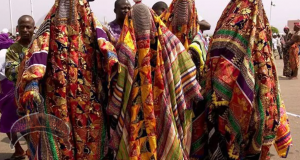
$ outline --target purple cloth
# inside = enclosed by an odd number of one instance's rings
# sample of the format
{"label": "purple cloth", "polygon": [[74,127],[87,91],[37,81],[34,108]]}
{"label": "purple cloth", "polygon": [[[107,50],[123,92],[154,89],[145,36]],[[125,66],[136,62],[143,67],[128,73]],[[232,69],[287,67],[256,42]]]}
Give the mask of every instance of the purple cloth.
{"label": "purple cloth", "polygon": [[11,39],[10,39],[8,34],[0,34],[0,50],[5,49],[7,49],[15,42]]}
{"label": "purple cloth", "polygon": [[39,64],[39,65],[41,64],[46,66],[47,64],[47,56],[48,56],[47,52],[40,51],[42,52],[37,52],[34,54],[32,56],[28,61],[26,64],[26,65],[31,66],[31,65],[35,65]]}
{"label": "purple cloth", "polygon": [[7,79],[5,79],[0,82],[1,86],[2,93],[0,95],[0,109],[2,116],[1,114],[0,125],[0,132],[5,133],[10,133],[11,126],[16,122],[19,118],[17,114],[17,107],[15,101],[14,87],[13,82],[12,82]]}
{"label": "purple cloth", "polygon": [[110,29],[110,31],[116,40],[117,42],[119,40],[122,30],[121,26],[114,21],[113,21],[108,24],[108,25]]}

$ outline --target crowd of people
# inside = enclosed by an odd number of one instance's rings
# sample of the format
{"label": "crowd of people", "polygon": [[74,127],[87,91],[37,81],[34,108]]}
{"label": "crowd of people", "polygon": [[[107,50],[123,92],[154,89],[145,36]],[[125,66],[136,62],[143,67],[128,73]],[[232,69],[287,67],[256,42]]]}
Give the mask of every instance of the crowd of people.
{"label": "crowd of people", "polygon": [[[0,132],[6,133],[15,147],[15,152],[10,159],[24,159],[26,155],[31,160],[130,160],[202,160],[206,159],[217,160],[229,159],[234,160],[248,159],[259,160],[270,160],[270,148],[274,145],[280,157],[286,158],[292,142],[288,119],[280,91],[277,71],[275,65],[275,51],[284,59],[284,75],[293,79],[297,78],[299,63],[300,23],[295,23],[294,34],[287,28],[283,29],[286,34],[281,39],[272,32],[261,0],[231,0],[222,14],[212,37],[204,36],[203,32],[210,29],[210,24],[198,15],[195,0],[175,0],[169,5],[162,1],[158,2],[151,8],[143,4],[142,0],[135,0],[132,6],[128,0],[116,0],[114,10],[117,18],[106,26],[102,25],[92,12],[89,3],[94,0],[56,0],[43,23],[35,33],[35,20],[29,15],[21,16],[18,21],[19,38],[12,40],[6,30],[0,36],[1,89],[0,102],[1,119],[0,124]],[[26,139],[28,147],[26,152],[17,141],[21,135]]]}
{"label": "crowd of people", "polygon": [[299,37],[300,23],[295,23],[294,27],[292,32],[291,32],[289,27],[286,26],[284,29],[284,35],[282,35],[274,33],[273,36],[272,41],[273,47],[273,51],[275,58],[279,56],[281,60],[282,59],[283,59],[284,65],[283,76],[286,77],[290,78],[291,80],[296,79],[297,79],[298,75],[299,60],[300,50],[299,51],[300,46],[298,40],[299,42]]}
{"label": "crowd of people", "polygon": [[300,42],[299,44],[300,38],[300,23],[295,23],[295,24],[293,29],[294,33],[290,32],[290,29],[287,27],[284,28],[285,35],[282,36],[281,40],[283,56],[284,64],[284,68],[283,75],[293,80],[293,79],[297,79],[298,75],[299,61],[299,59],[298,55],[300,54]]}

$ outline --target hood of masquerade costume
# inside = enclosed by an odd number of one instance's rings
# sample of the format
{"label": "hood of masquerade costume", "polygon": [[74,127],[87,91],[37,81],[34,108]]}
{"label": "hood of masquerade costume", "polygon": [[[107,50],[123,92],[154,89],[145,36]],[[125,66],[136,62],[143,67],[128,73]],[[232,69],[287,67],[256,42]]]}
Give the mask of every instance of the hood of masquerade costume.
{"label": "hood of masquerade costume", "polygon": [[11,39],[10,39],[8,34],[4,33],[2,34],[0,34],[0,50],[5,49],[7,49],[15,42]]}
{"label": "hood of masquerade costume", "polygon": [[118,48],[118,55],[120,66],[119,74],[113,96],[108,109],[108,113],[117,119],[113,120],[119,123],[112,124],[110,146],[116,151],[117,159],[166,159],[171,156],[175,159],[188,159],[191,143],[191,134],[190,130],[192,121],[192,114],[191,101],[201,99],[200,87],[196,80],[196,68],[189,55],[177,37],[168,30],[160,19],[152,10],[142,3],[138,2],[127,15],[119,41]]}
{"label": "hood of masquerade costume", "polygon": [[[282,127],[286,132],[280,136],[276,136],[280,121],[286,119],[285,112],[279,112],[283,106],[281,101],[278,81],[275,64],[271,47],[272,35],[271,29],[261,0],[234,0],[229,2],[218,23],[211,43],[205,69],[207,73],[206,78],[206,83],[205,96],[208,102],[209,111],[208,132],[210,133],[209,138],[209,151],[213,156],[217,155],[222,159],[219,155],[233,159],[242,159],[247,157],[260,156],[261,159],[267,159],[268,151],[276,138],[275,146],[280,146],[278,152],[283,157],[287,155],[288,149],[291,143],[291,138],[287,121]],[[221,122],[216,122],[215,119],[222,119]],[[225,137],[221,141],[219,137]],[[284,143],[276,143],[280,141]]]}
{"label": "hood of masquerade costume", "polygon": [[187,49],[189,48],[188,47],[192,42],[194,38],[197,34],[199,30],[198,17],[196,8],[195,4],[195,0],[173,0],[171,4],[168,9],[161,16],[161,18],[171,32],[175,34],[180,40],[185,47]]}

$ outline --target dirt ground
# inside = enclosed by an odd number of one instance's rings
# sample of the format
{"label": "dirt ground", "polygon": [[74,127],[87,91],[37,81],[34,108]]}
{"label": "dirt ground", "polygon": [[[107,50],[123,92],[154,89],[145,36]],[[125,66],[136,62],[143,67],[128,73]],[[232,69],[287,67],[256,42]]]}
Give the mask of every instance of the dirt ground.
{"label": "dirt ground", "polygon": [[[281,77],[283,68],[283,64],[282,60],[277,60],[276,62],[277,64],[278,74],[280,77],[280,82],[282,93],[283,99],[286,105],[287,109],[288,112],[293,114],[300,115],[300,79],[296,80],[289,80],[285,78]],[[298,134],[298,131],[300,135],[300,118],[298,118],[294,116],[289,116],[291,129],[293,138],[293,145],[290,150],[289,155],[287,159],[290,160],[299,160],[300,158],[300,136],[296,134]],[[5,134],[0,134],[0,160],[3,160],[10,157],[13,152],[14,151],[10,149],[9,145],[9,141]],[[273,147],[271,152],[272,156],[272,160],[278,160],[282,158],[278,157],[276,152],[274,148]],[[24,140],[20,142],[24,147],[22,148],[26,148],[26,145]]]}

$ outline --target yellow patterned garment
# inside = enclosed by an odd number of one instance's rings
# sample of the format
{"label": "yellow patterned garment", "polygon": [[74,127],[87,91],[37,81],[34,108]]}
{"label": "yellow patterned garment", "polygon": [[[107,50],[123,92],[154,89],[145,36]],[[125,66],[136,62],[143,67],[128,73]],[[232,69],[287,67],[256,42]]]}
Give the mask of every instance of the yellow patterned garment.
{"label": "yellow patterned garment", "polygon": [[17,42],[15,42],[15,43],[11,45],[7,52],[6,57],[5,74],[7,78],[15,83],[17,82],[18,74],[19,67],[24,57],[28,50],[28,48],[24,46]]}
{"label": "yellow patterned garment", "polygon": [[280,109],[280,113],[281,115],[280,120],[280,124],[277,130],[277,133],[276,138],[274,143],[274,147],[275,147],[278,154],[281,158],[287,158],[289,151],[290,148],[292,144],[292,139],[289,125],[289,120],[286,112],[286,108],[284,102],[282,101]]}

